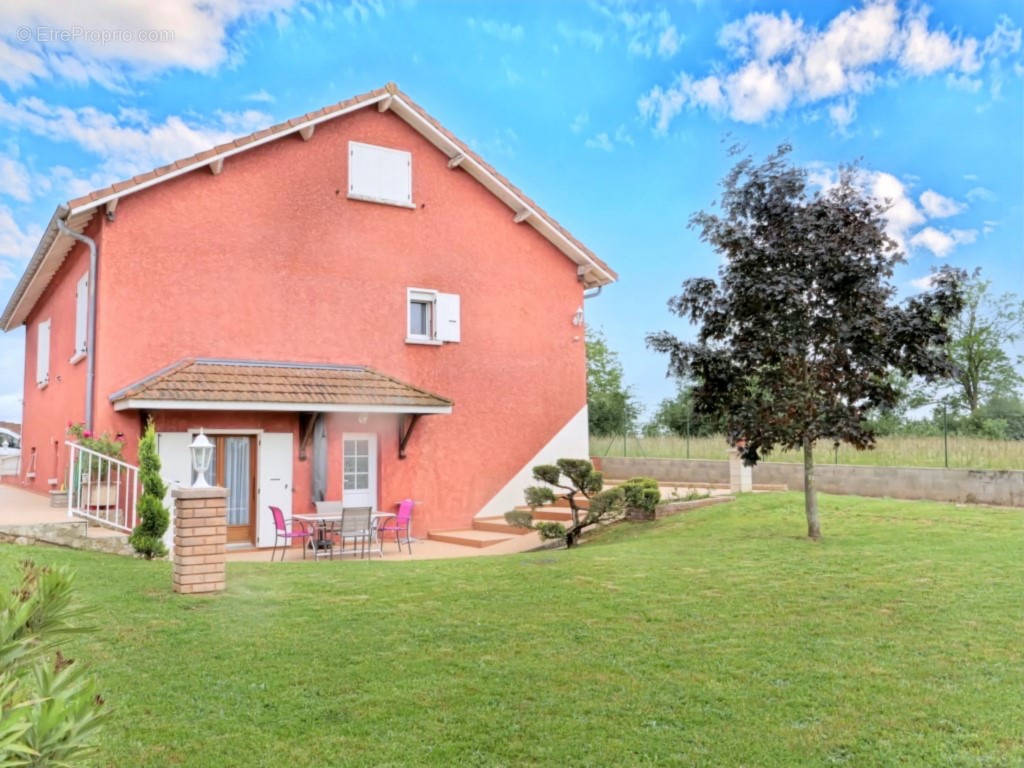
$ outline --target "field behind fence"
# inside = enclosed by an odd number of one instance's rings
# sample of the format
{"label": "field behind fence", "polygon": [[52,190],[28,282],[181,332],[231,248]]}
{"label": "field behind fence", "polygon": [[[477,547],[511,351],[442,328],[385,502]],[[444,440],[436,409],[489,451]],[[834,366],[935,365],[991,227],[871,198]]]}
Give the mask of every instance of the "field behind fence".
{"label": "field behind fence", "polygon": [[[816,462],[874,466],[945,467],[945,450],[941,437],[880,437],[874,449],[861,451],[844,444],[839,447],[838,456],[830,444],[823,443],[816,446]],[[591,456],[621,456],[659,458],[726,459],[728,448],[724,437],[665,437],[619,437],[592,437],[590,443]],[[970,437],[948,436],[948,467],[964,469],[1024,469],[1024,441],[1001,441]],[[799,452],[776,452],[765,459],[776,462],[803,462]]]}

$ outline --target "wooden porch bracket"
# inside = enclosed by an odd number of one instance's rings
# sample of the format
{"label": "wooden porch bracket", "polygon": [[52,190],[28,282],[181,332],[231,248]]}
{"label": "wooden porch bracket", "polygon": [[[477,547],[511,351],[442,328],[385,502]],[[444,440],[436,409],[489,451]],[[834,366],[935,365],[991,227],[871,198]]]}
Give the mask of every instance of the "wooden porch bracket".
{"label": "wooden porch bracket", "polygon": [[[411,435],[421,415],[422,414],[409,414],[407,417],[403,415],[399,419],[399,442],[398,459],[406,459],[406,446]],[[406,418],[409,419],[406,425]]]}
{"label": "wooden porch bracket", "polygon": [[312,440],[318,414],[306,412],[299,412],[300,440],[298,458],[301,461],[307,461],[307,450]]}

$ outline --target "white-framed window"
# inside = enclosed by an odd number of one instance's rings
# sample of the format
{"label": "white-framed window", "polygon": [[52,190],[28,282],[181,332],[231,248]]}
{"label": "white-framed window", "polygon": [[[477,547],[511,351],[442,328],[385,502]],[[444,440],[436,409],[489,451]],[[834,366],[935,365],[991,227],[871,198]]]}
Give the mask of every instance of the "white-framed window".
{"label": "white-framed window", "polygon": [[50,326],[51,322],[49,319],[37,324],[37,363],[36,378],[37,384],[40,388],[44,387],[48,384],[49,378],[50,336]]}
{"label": "white-framed window", "polygon": [[74,350],[70,361],[73,365],[86,357],[88,313],[88,273],[85,273],[77,283],[76,294],[75,335]]}
{"label": "white-framed window", "polygon": [[432,289],[408,288],[406,304],[407,331],[406,342],[437,345],[447,342],[459,342],[461,337],[460,322],[460,298],[458,294],[443,293]]}
{"label": "white-framed window", "polygon": [[411,152],[350,141],[349,146],[348,181],[348,198],[411,208],[415,207],[412,199]]}

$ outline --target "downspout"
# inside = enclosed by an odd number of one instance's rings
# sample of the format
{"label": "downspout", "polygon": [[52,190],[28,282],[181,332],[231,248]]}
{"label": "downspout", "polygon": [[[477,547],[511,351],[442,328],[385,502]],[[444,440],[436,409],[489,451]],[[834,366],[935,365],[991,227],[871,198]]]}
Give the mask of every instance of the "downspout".
{"label": "downspout", "polygon": [[589,290],[594,291],[589,293],[585,290],[583,293],[584,300],[588,299],[595,298],[600,295],[602,291],[603,285],[599,285],[595,288]]}
{"label": "downspout", "polygon": [[86,363],[86,387],[84,428],[90,432],[93,428],[95,361],[96,311],[96,288],[98,268],[98,253],[96,241],[83,234],[78,233],[67,227],[64,219],[70,211],[66,206],[62,206],[61,216],[57,216],[56,223],[59,231],[75,240],[85,244],[89,250],[88,305],[87,314]]}

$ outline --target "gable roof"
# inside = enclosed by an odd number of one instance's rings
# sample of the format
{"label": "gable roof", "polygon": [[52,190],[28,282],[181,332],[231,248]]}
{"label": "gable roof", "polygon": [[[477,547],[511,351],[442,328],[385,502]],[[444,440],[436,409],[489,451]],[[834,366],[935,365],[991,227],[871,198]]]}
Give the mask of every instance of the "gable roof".
{"label": "gable roof", "polygon": [[59,231],[58,220],[75,232],[82,233],[101,206],[112,212],[119,199],[184,174],[207,167],[219,170],[225,159],[263,144],[294,134],[309,138],[318,124],[373,105],[381,112],[389,110],[402,119],[448,157],[450,168],[464,170],[510,208],[516,222],[529,224],[577,265],[583,285],[588,288],[601,286],[616,281],[617,274],[545,211],[392,83],[385,86],[264,129],[71,200],[57,207],[0,319],[0,329],[8,331],[23,322],[73,246],[75,240]]}
{"label": "gable roof", "polygon": [[451,413],[453,401],[366,367],[324,364],[188,358],[176,362],[112,394],[110,400],[116,410],[136,409],[249,410],[331,412],[426,413]]}

